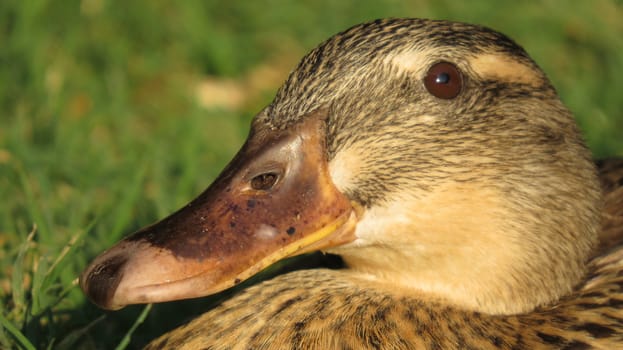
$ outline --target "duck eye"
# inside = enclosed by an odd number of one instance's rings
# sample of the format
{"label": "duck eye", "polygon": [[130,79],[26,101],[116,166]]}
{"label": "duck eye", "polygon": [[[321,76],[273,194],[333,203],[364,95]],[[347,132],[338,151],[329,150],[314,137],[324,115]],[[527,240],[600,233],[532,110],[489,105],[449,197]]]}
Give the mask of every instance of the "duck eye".
{"label": "duck eye", "polygon": [[251,188],[255,190],[268,190],[272,188],[276,182],[278,177],[276,173],[268,172],[270,173],[264,173],[256,176],[251,179]]}
{"label": "duck eye", "polygon": [[459,70],[454,64],[447,62],[438,62],[430,67],[424,79],[424,84],[429,93],[438,98],[445,99],[451,99],[456,97],[460,92],[462,88],[462,76]]}

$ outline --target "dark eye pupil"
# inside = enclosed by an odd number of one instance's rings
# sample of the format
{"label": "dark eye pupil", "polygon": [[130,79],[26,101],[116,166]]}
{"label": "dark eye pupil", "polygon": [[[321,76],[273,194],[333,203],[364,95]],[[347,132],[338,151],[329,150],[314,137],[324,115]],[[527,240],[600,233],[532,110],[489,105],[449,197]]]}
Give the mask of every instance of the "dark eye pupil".
{"label": "dark eye pupil", "polygon": [[255,190],[267,190],[273,187],[273,186],[276,182],[277,178],[277,174],[273,173],[266,173],[258,175],[251,179],[251,187]]}
{"label": "dark eye pupil", "polygon": [[425,87],[430,94],[441,99],[452,99],[459,95],[462,89],[463,85],[462,75],[458,68],[454,64],[447,62],[439,62],[432,65],[429,69],[424,79],[424,83]]}
{"label": "dark eye pupil", "polygon": [[450,77],[449,74],[445,73],[439,73],[441,74],[437,75],[435,82],[439,84],[446,84],[450,81]]}

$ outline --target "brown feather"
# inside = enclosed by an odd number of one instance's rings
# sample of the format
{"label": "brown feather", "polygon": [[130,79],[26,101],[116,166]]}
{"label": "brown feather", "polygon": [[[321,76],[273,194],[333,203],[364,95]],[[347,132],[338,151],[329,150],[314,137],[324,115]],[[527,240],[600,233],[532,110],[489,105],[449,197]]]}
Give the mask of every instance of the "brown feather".
{"label": "brown feather", "polygon": [[[340,270],[318,269],[291,272],[250,287],[200,317],[149,344],[148,349],[584,349],[623,349],[623,162],[618,160],[598,162],[598,174],[569,111],[563,106],[546,76],[516,43],[495,31],[477,26],[443,21],[398,19],[376,21],[356,26],[331,38],[307,55],[278,92],[274,101],[253,120],[253,131],[288,129],[316,110],[327,109],[327,159],[335,185],[366,210],[356,230],[361,242],[336,249],[349,267]],[[451,61],[463,72],[464,86],[457,98],[442,101],[429,95],[421,82],[428,66],[439,61]]]}
{"label": "brown feather", "polygon": [[605,250],[615,245],[620,244],[623,240],[623,159],[617,158],[611,158],[598,161],[597,165],[604,195],[604,207],[602,215],[602,229],[600,232],[600,250]]}
{"label": "brown feather", "polygon": [[370,287],[340,271],[322,269],[298,271],[283,275],[247,289],[215,309],[153,342],[147,349],[420,349],[586,349],[590,348],[615,349],[623,343],[623,276],[618,276],[623,266],[623,246],[608,255],[592,260],[590,274],[595,277],[583,288],[564,298],[556,305],[540,308],[527,314],[500,316],[464,311],[378,288]]}

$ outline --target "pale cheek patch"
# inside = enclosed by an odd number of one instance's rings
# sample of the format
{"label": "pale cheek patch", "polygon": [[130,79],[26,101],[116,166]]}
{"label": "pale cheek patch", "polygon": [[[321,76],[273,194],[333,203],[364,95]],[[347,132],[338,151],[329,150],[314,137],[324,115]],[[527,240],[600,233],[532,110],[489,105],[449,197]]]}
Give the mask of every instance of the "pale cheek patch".
{"label": "pale cheek patch", "polygon": [[491,79],[508,82],[522,83],[532,85],[539,85],[542,79],[541,74],[533,68],[527,65],[500,54],[483,54],[468,60],[473,70],[484,79]]}
{"label": "pale cheek patch", "polygon": [[[409,234],[405,234],[405,227],[409,227],[411,223],[411,214],[414,210],[410,206],[406,205],[408,198],[398,199],[390,204],[382,207],[376,206],[367,210],[358,224],[355,234],[359,240],[354,243],[360,245],[373,244],[381,242],[385,243],[395,241],[402,242],[405,238],[409,241]],[[391,237],[396,234],[399,237]]]}
{"label": "pale cheek patch", "polygon": [[329,164],[329,171],[331,179],[338,190],[343,193],[352,188],[355,175],[360,171],[362,163],[361,157],[367,152],[353,148],[349,149],[338,152]]}

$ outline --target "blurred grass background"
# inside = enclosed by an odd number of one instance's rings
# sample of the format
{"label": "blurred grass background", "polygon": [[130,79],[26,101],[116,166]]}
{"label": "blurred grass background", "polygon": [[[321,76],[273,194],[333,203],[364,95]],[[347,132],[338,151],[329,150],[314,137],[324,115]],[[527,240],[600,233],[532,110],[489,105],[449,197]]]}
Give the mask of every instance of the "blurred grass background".
{"label": "blurred grass background", "polygon": [[450,19],[483,24],[508,34],[524,46],[551,78],[564,101],[575,114],[596,156],[623,155],[623,5],[621,1],[568,1],[512,2],[484,1],[461,2],[424,0],[412,1],[298,1],[272,0],[247,2],[211,1],[28,0],[4,0],[0,1],[0,275],[0,348],[83,349],[136,348],[208,307],[214,299],[155,305],[142,324],[138,318],[144,307],[130,307],[118,312],[103,312],[87,302],[74,281],[90,259],[128,233],[177,209],[205,188],[242,143],[251,117],[270,101],[274,92],[304,53],[329,36],[359,22],[382,17],[422,17]]}

